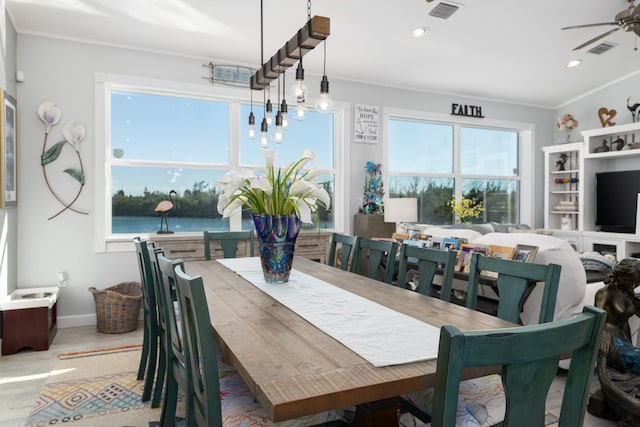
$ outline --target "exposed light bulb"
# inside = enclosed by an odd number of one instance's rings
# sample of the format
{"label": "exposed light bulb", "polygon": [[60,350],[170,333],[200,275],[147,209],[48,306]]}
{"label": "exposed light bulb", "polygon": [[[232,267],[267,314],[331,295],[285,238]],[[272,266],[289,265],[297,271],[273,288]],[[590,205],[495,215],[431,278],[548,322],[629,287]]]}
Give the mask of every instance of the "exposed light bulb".
{"label": "exposed light bulb", "polygon": [[329,82],[326,75],[323,75],[321,83],[320,96],[316,101],[315,107],[317,112],[323,113],[327,113],[333,110],[333,102],[329,96]]}
{"label": "exposed light bulb", "polygon": [[288,115],[288,106],[285,99],[283,99],[281,103],[280,109],[280,113],[282,117],[282,127],[286,129],[287,128],[289,124]]}
{"label": "exposed light bulb", "polygon": [[303,103],[299,103],[296,107],[295,114],[294,116],[296,120],[304,120],[305,116],[305,104]]}
{"label": "exposed light bulb", "polygon": [[266,113],[265,115],[267,124],[270,125],[272,124],[273,120],[273,114],[272,103],[270,99],[268,99],[266,103]]}
{"label": "exposed light bulb", "polygon": [[267,147],[268,145],[268,126],[266,118],[263,118],[261,125],[261,132],[259,141],[259,145],[262,147]]}
{"label": "exposed light bulb", "polygon": [[250,113],[248,121],[248,136],[251,140],[255,139],[257,135],[255,125],[255,117],[252,111]]}
{"label": "exposed light bulb", "polygon": [[282,116],[280,111],[278,111],[276,115],[275,123],[276,123],[275,129],[273,135],[273,141],[278,144],[284,142],[285,138],[285,137],[282,120]]}
{"label": "exposed light bulb", "polygon": [[296,70],[296,80],[292,87],[292,94],[298,104],[306,102],[306,97],[308,92],[308,88],[304,83],[304,70],[300,61]]}

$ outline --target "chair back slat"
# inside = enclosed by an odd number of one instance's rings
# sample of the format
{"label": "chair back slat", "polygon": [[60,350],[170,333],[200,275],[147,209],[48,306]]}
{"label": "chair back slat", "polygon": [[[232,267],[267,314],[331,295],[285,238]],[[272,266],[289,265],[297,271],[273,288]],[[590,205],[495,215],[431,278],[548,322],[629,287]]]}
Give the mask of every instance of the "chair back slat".
{"label": "chair back slat", "polygon": [[570,319],[498,330],[462,331],[452,325],[445,326],[441,329],[432,417],[432,427],[454,427],[456,420],[461,373],[464,368],[502,365],[501,375],[506,397],[506,410],[503,427],[518,427],[526,425],[544,425],[545,401],[562,355],[572,352],[572,358],[564,391],[559,425],[573,427],[582,426],[601,334],[606,318],[606,312],[588,305],[581,314]]}
{"label": "chair back slat", "polygon": [[254,257],[254,234],[253,230],[248,230],[244,231],[203,231],[204,249],[204,255],[206,260],[211,260],[211,249],[210,245],[212,241],[218,241],[222,249],[224,258],[236,258],[238,246],[240,240],[249,240],[249,250],[250,256]]}
{"label": "chair back slat", "polygon": [[184,331],[181,308],[178,300],[175,271],[176,268],[182,268],[184,262],[180,259],[168,259],[162,251],[156,251],[156,258],[159,280],[158,280],[162,302],[161,307],[166,317],[165,336],[165,349],[167,364],[167,388],[161,418],[161,425],[168,425],[164,423],[175,419],[176,407],[178,399],[178,389],[182,390],[186,401],[186,419],[191,422],[193,415],[190,411],[190,402],[192,398],[188,362],[187,350],[183,340]]}
{"label": "chair back slat", "polygon": [[514,323],[521,323],[520,315],[527,298],[532,290],[535,282],[544,286],[540,310],[539,323],[552,321],[554,317],[560,275],[562,267],[556,264],[545,265],[501,259],[484,256],[478,253],[473,253],[471,260],[466,303],[467,307],[475,310],[477,306],[479,282],[481,273],[487,271],[497,273],[497,286],[499,294],[498,307],[498,317]]}
{"label": "chair back slat", "polygon": [[[339,261],[339,267],[343,270],[348,271],[351,263],[351,256],[357,240],[355,236],[337,233],[333,233],[331,237],[329,252],[327,262],[328,265],[337,266],[336,262]],[[338,254],[340,250],[340,255],[338,260]]]}
{"label": "chair back slat", "polygon": [[[177,302],[175,271],[176,266],[183,267],[183,261],[179,259],[175,260],[165,257],[161,251],[157,256],[157,260],[159,271],[161,291],[161,295],[163,300],[162,306],[165,312],[167,319],[167,332],[169,340],[171,344],[172,356],[178,359],[181,364],[186,365],[186,356],[185,351],[181,337],[183,332],[178,321],[174,300]],[[180,316],[182,314],[178,311]]]}
{"label": "chair back slat", "polygon": [[386,283],[391,284],[395,273],[395,259],[397,252],[397,243],[391,241],[373,240],[361,237],[357,237],[356,244],[352,255],[351,272],[361,274],[361,263],[364,257],[366,265],[365,272],[367,277],[377,280],[382,280]]}
{"label": "chair back slat", "polygon": [[428,296],[434,296],[433,283],[436,275],[442,268],[442,275],[441,288],[439,298],[445,301],[450,301],[455,266],[456,264],[457,251],[444,251],[428,248],[413,246],[407,244],[403,244],[400,250],[397,282],[399,286],[404,287],[407,279],[407,273],[412,264],[418,266],[418,275],[419,281],[417,290],[421,293]]}

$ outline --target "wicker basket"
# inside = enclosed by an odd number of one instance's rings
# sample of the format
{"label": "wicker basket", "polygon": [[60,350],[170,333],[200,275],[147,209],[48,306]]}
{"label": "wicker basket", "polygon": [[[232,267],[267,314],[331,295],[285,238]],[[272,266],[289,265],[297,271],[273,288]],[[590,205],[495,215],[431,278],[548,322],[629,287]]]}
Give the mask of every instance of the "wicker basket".
{"label": "wicker basket", "polygon": [[96,306],[97,330],[104,333],[123,333],[132,331],[137,329],[142,297],[142,289],[140,283],[134,282],[123,282],[103,290],[97,290],[94,286],[88,289],[93,294]]}

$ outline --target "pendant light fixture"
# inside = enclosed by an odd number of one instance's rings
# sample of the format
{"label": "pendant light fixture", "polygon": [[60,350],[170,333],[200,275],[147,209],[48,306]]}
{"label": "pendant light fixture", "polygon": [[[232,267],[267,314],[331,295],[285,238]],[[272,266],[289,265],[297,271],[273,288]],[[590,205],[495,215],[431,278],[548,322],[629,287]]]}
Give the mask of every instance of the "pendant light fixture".
{"label": "pendant light fixture", "polygon": [[[261,131],[259,143],[260,147],[267,147],[269,142],[268,139],[268,125],[266,115],[263,115],[263,118],[261,124]],[[264,106],[265,98],[265,94],[263,90],[263,104]]]}
{"label": "pendant light fixture", "polygon": [[[260,8],[261,66],[251,77],[249,82],[250,90],[263,90],[263,117],[260,132],[259,146],[264,147],[271,142],[279,143],[284,141],[285,134],[284,130],[289,124],[288,106],[285,97],[284,72],[297,62],[296,79],[292,93],[296,100],[296,105],[294,117],[299,120],[304,119],[306,108],[306,100],[309,92],[304,82],[304,70],[302,62],[302,57],[312,50],[330,35],[330,18],[319,16],[311,17],[311,1],[307,0],[307,21],[304,26],[271,57],[268,61],[264,62],[264,35],[263,12],[263,0],[260,0]],[[272,136],[268,136],[269,126],[274,121],[273,114],[273,105],[270,98],[270,93],[266,96],[265,91],[270,89],[270,82],[278,78],[278,108],[275,118],[275,129]],[[328,97],[328,80],[324,74],[321,89],[326,96],[322,97],[325,102],[321,105],[331,108],[331,101]],[[249,138],[255,138],[255,117],[251,108],[249,116]],[[283,74],[282,100],[280,103],[280,74]],[[326,44],[325,46],[325,62],[326,60]]]}
{"label": "pendant light fixture", "polygon": [[[278,144],[284,142],[285,137],[284,132],[282,115],[280,110],[278,110],[275,117],[275,127],[273,135],[273,141]],[[278,76],[278,104],[280,104],[280,80]]]}
{"label": "pendant light fixture", "polygon": [[317,112],[323,113],[327,113],[333,110],[333,102],[329,96],[329,82],[326,75],[326,39],[324,42],[324,51],[323,70],[323,74],[320,86],[320,95],[316,102],[315,108]]}
{"label": "pendant light fixture", "polygon": [[267,99],[265,108],[265,112],[267,123],[270,126],[273,122],[273,107],[272,103],[270,99],[270,86],[268,86],[267,89],[269,95]]}
{"label": "pendant light fixture", "polygon": [[286,72],[285,70],[282,74],[283,78],[282,93],[283,98],[281,103],[280,106],[280,111],[282,118],[282,126],[284,129],[288,128],[288,107],[285,96],[286,80]]}
{"label": "pendant light fixture", "polygon": [[302,57],[298,64],[296,71],[296,80],[292,88],[292,92],[297,104],[296,105],[295,119],[299,120],[304,120],[306,97],[308,92],[308,88],[304,83],[304,69],[302,63]]}
{"label": "pendant light fixture", "polygon": [[254,90],[250,89],[251,93],[250,106],[250,112],[248,120],[248,137],[252,140],[256,138],[255,117],[253,111],[253,91]]}

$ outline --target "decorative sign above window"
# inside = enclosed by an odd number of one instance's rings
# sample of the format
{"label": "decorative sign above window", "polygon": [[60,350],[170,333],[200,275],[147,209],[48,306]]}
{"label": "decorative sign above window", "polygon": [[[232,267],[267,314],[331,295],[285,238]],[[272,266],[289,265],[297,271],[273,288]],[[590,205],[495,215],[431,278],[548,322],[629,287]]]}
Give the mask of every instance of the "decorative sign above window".
{"label": "decorative sign above window", "polygon": [[379,110],[377,106],[373,106],[356,104],[354,108],[354,138],[355,142],[366,143],[377,143],[379,137],[378,133],[379,125]]}
{"label": "decorative sign above window", "polygon": [[482,114],[482,106],[466,105],[452,103],[451,114],[452,115],[478,118],[482,118],[486,117]]}
{"label": "decorative sign above window", "polygon": [[220,83],[235,86],[240,86],[242,87],[249,86],[251,77],[256,70],[247,67],[227,65],[216,65],[211,62],[207,65],[202,65],[209,68],[209,77],[202,77],[208,80],[212,83]]}

